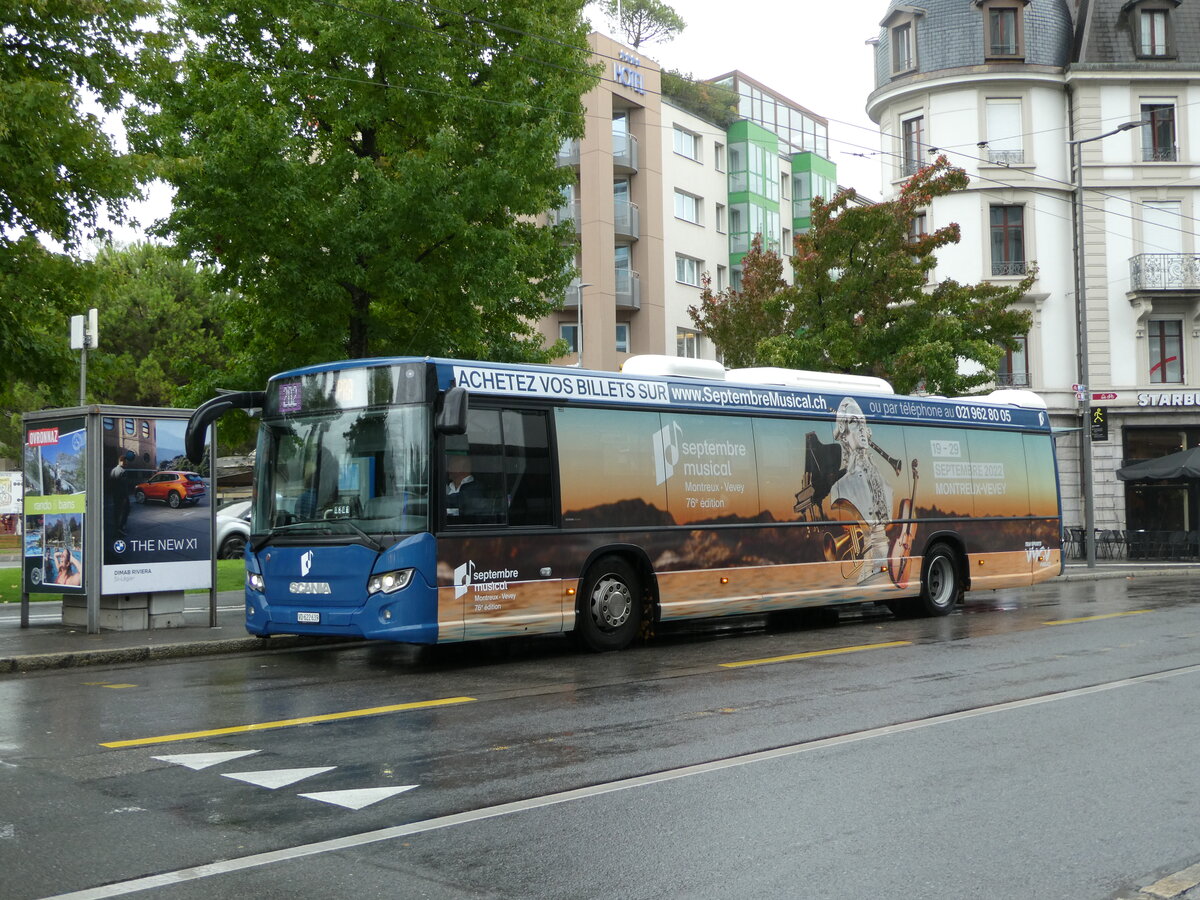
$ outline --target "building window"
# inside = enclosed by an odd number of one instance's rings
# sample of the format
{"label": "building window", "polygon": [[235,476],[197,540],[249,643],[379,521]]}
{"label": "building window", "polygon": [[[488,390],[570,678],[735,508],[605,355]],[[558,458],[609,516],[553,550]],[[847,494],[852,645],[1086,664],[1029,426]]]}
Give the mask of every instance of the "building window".
{"label": "building window", "polygon": [[789,200],[789,191],[790,173],[786,172],[781,172],[779,177],[780,189],[780,198],[783,200]]}
{"label": "building window", "polygon": [[126,418],[124,421],[124,434],[131,436],[135,435],[135,421],[131,418]]}
{"label": "building window", "polygon": [[1171,38],[1169,10],[1165,8],[1149,8],[1138,11],[1136,19],[1135,46],[1137,55],[1143,57],[1170,57],[1175,55],[1171,47]]}
{"label": "building window", "polygon": [[783,228],[782,230],[781,253],[789,258],[794,255],[793,236],[791,229]]}
{"label": "building window", "polygon": [[141,420],[141,434],[142,438],[146,439],[150,439],[150,425],[148,420]]}
{"label": "building window", "polygon": [[699,358],[699,334],[693,330],[682,328],[677,328],[677,357],[695,358]]}
{"label": "building window", "polygon": [[1016,339],[1016,343],[1012,350],[1005,350],[996,373],[996,386],[1001,387],[1028,387],[1030,383],[1028,368],[1027,341],[1025,335]]}
{"label": "building window", "polygon": [[716,288],[718,292],[725,290],[728,286],[728,268],[722,264],[717,266]]}
{"label": "building window", "polygon": [[905,22],[894,27],[891,31],[892,65],[892,73],[901,73],[911,71],[915,66],[915,50],[913,38],[913,23]]}
{"label": "building window", "polygon": [[927,229],[927,215],[924,211],[915,215],[910,222],[909,226],[908,237],[910,241],[914,243],[928,234]]}
{"label": "building window", "polygon": [[699,136],[678,126],[674,126],[674,152],[685,157],[700,162],[700,140]]}
{"label": "building window", "polygon": [[725,145],[718,142],[714,144],[714,164],[717,171],[725,172]]}
{"label": "building window", "polygon": [[915,116],[902,120],[901,124],[902,140],[902,154],[903,172],[905,177],[910,177],[923,167],[924,163],[922,158],[923,146],[923,116]]}
{"label": "building window", "polygon": [[1011,165],[1024,163],[1023,144],[1022,111],[1020,99],[998,98],[988,98],[986,102],[986,134],[988,161],[995,164]]}
{"label": "building window", "polygon": [[702,261],[677,253],[676,258],[676,280],[681,283],[693,286],[699,287],[702,267]]}
{"label": "building window", "polygon": [[693,195],[681,191],[677,189],[674,194],[675,217],[694,224],[700,224],[701,199]]}
{"label": "building window", "polygon": [[1142,127],[1142,148],[1144,161],[1172,161],[1176,159],[1175,138],[1175,108],[1173,102],[1150,102],[1141,104],[1142,120],[1148,123]]}
{"label": "building window", "polygon": [[715,225],[717,232],[722,233],[726,232],[726,208],[724,204],[717,203],[715,206]]}
{"label": "building window", "polygon": [[1027,270],[1024,249],[1023,218],[1023,206],[1015,206],[991,206],[990,211],[991,254],[992,258],[991,272],[992,276],[1023,276]]}
{"label": "building window", "polygon": [[579,328],[578,323],[560,323],[560,338],[566,342],[568,346],[568,351],[572,353],[578,353],[579,348],[578,344]]}
{"label": "building window", "polygon": [[1149,346],[1150,384],[1183,383],[1183,365],[1182,320],[1149,320],[1147,332]]}
{"label": "building window", "polygon": [[615,327],[616,331],[615,336],[615,347],[617,352],[622,353],[629,353],[629,338],[630,327],[628,322],[618,322]]}

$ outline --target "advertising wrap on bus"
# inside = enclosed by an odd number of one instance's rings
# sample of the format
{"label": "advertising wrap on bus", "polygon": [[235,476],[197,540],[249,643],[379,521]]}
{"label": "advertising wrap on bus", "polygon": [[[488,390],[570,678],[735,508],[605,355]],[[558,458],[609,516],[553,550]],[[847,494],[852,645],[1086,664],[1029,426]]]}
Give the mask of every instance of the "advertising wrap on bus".
{"label": "advertising wrap on bus", "polygon": [[[419,642],[472,640],[509,635],[573,631],[590,649],[618,649],[662,621],[776,612],[810,606],[881,601],[898,614],[945,615],[968,590],[1029,586],[1061,572],[1061,516],[1053,440],[1044,403],[1024,391],[982,400],[895,396],[881,380],[813,379],[817,387],[441,360],[405,358],[336,363],[284,373],[247,401],[264,409],[257,454],[256,496],[248,560],[247,627],[253,632],[352,634]],[[208,421],[199,409],[188,433]]]}

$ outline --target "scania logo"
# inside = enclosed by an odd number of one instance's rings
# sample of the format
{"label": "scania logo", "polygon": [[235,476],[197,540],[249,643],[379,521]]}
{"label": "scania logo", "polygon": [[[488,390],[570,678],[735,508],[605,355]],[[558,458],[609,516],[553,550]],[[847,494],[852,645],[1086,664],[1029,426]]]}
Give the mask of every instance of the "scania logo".
{"label": "scania logo", "polygon": [[331,594],[332,592],[330,584],[325,582],[290,582],[289,587],[290,594]]}
{"label": "scania logo", "polygon": [[314,552],[310,550],[304,553],[300,559],[300,568],[302,576],[307,576],[311,570],[314,556]]}

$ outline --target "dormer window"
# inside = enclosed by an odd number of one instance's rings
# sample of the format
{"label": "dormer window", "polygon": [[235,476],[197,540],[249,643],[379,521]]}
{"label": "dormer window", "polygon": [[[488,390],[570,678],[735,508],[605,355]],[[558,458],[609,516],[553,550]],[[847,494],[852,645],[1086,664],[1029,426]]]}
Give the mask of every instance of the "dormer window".
{"label": "dormer window", "polygon": [[918,66],[917,45],[917,18],[925,12],[919,7],[900,5],[895,7],[881,23],[881,27],[886,28],[889,36],[889,45],[891,60],[891,71],[893,75],[903,75],[916,70]]}
{"label": "dormer window", "polygon": [[1024,8],[1028,0],[976,0],[976,4],[981,10],[984,22],[984,49],[985,59],[1022,60],[1025,56],[1023,38],[1023,18]]}
{"label": "dormer window", "polygon": [[1172,24],[1172,11],[1178,4],[1178,0],[1131,0],[1123,6],[1122,11],[1126,17],[1133,41],[1135,55],[1140,58],[1154,59],[1174,58],[1176,54]]}

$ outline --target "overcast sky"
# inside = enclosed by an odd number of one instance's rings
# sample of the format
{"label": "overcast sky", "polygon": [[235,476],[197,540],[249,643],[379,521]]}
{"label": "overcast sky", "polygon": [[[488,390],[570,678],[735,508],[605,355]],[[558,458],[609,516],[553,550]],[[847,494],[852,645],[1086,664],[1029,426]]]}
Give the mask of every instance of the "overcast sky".
{"label": "overcast sky", "polygon": [[[832,7],[827,0],[689,0],[669,0],[688,26],[680,36],[667,43],[642,44],[641,53],[665,67],[703,80],[737,69],[829,121],[830,154],[838,169],[838,183],[854,187],[869,199],[880,199],[879,133],[864,112],[867,97],[873,88],[873,50],[865,41],[877,37],[888,0],[844,0]],[[155,186],[147,201],[131,209],[143,228],[169,211],[170,193],[164,186]],[[116,240],[128,242],[143,238],[142,228],[115,227]],[[593,7],[588,9],[594,30],[612,34],[603,16]]]}
{"label": "overcast sky", "polygon": [[[683,33],[668,43],[643,44],[639,51],[663,66],[704,80],[737,69],[800,105],[829,120],[830,154],[838,169],[838,181],[872,199],[880,199],[879,132],[864,112],[867,98],[873,87],[874,49],[865,42],[879,36],[879,23],[887,11],[887,0],[843,0],[832,5],[827,0],[666,0],[688,25]],[[591,6],[588,11],[595,30],[613,34],[603,16]]]}

